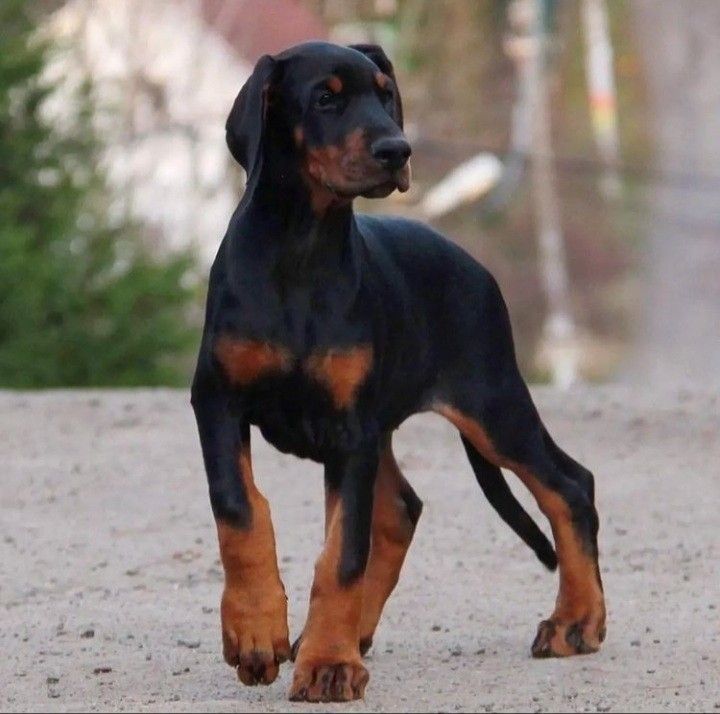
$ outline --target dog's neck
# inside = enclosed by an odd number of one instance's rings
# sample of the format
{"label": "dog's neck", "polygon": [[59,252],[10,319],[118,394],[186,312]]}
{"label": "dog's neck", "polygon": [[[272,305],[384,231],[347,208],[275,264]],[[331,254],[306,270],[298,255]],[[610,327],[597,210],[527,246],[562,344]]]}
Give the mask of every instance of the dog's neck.
{"label": "dog's neck", "polygon": [[[338,261],[348,257],[354,225],[352,200],[333,196],[327,188],[313,186],[299,168],[297,163],[288,161],[287,156],[272,152],[265,159],[257,177],[252,177],[248,189],[253,192],[246,209],[254,225],[263,227],[263,236],[258,235],[256,239],[273,241],[280,253],[283,261],[292,267],[293,262],[303,268],[324,262],[337,265]],[[318,202],[318,194],[323,194],[323,202]]]}
{"label": "dog's neck", "polygon": [[268,274],[281,292],[298,288],[343,283],[355,290],[360,276],[361,250],[351,201],[345,201],[318,213],[313,206],[311,191],[301,174],[266,163],[258,176],[251,177],[248,186],[247,204],[241,208],[240,221],[248,230],[241,229],[236,233],[239,243],[229,248],[241,262],[247,261],[248,249],[260,266],[265,263]]}

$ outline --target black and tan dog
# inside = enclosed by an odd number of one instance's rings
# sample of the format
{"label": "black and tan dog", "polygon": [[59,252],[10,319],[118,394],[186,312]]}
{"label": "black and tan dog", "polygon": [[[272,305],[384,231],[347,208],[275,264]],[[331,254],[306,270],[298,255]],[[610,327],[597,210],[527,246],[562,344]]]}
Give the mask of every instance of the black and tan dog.
{"label": "black and tan dog", "polygon": [[[360,659],[371,643],[384,604],[396,583],[423,505],[400,471],[391,450],[391,434],[410,414],[434,410],[456,425],[479,483],[492,505],[551,570],[559,559],[560,589],[553,614],[540,624],[531,652],[538,657],[595,652],[605,634],[605,610],[599,570],[593,476],[554,443],[541,421],[517,367],[507,311],[494,278],[463,251],[425,226],[408,220],[354,215],[351,202],[358,196],[377,197],[408,188],[410,147],[404,136],[401,102],[391,64],[379,47],[309,43],[261,59],[234,104],[227,123],[227,146],[249,175],[245,194],[234,214],[211,271],[205,326],[192,393],[226,578],[221,608],[224,655],[244,684],[270,683],[277,677],[279,664],[293,654],[296,660],[290,699],[337,702],[362,697],[369,676]],[[279,575],[269,505],[253,481],[249,434],[252,423],[275,448],[325,464],[326,543],[317,561],[307,623],[291,654],[288,636],[286,595]],[[510,492],[499,467],[512,469],[534,496],[551,525],[558,554]]]}

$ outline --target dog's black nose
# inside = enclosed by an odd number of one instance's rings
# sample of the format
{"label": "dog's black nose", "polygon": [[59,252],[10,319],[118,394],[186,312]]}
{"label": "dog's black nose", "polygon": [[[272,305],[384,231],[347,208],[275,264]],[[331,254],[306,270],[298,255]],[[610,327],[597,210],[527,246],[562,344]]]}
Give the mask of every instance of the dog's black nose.
{"label": "dog's black nose", "polygon": [[378,139],[372,143],[371,148],[372,156],[385,168],[394,171],[403,167],[407,161],[411,154],[411,148],[408,142],[404,138],[394,137],[386,137]]}

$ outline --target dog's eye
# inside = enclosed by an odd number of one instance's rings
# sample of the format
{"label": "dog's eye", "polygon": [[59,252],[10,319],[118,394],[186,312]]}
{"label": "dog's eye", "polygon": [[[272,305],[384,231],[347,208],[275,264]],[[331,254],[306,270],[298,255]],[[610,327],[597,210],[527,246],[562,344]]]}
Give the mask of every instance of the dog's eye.
{"label": "dog's eye", "polygon": [[337,95],[332,92],[328,90],[322,90],[318,95],[315,102],[316,107],[320,109],[326,109],[331,108],[335,106],[337,102]]}

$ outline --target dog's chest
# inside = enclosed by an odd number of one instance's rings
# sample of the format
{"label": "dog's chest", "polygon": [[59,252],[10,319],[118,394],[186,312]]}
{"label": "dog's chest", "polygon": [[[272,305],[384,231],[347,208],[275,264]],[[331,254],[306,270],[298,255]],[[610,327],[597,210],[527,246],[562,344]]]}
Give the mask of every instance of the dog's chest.
{"label": "dog's chest", "polygon": [[374,360],[373,348],[368,344],[319,349],[303,356],[298,355],[283,345],[265,341],[222,337],[216,342],[215,356],[229,384],[239,394],[245,416],[250,423],[259,426],[266,440],[282,451],[321,461],[329,454],[354,449],[377,434],[377,428],[367,409],[361,405],[363,389],[369,382]]}
{"label": "dog's chest", "polygon": [[266,276],[256,276],[239,290],[227,290],[223,295],[214,329],[212,349],[217,363],[231,386],[245,393],[282,393],[288,399],[298,392],[312,400],[313,395],[337,411],[345,411],[353,407],[372,370],[376,358],[372,345],[373,328],[364,292],[355,288],[350,277],[281,287]]}

